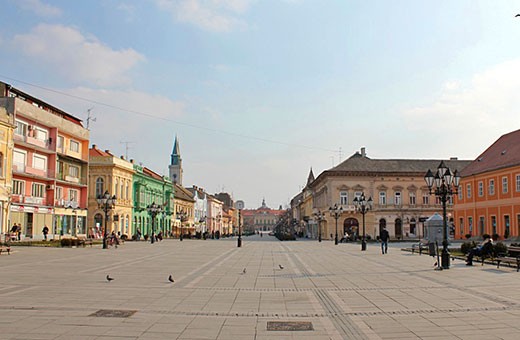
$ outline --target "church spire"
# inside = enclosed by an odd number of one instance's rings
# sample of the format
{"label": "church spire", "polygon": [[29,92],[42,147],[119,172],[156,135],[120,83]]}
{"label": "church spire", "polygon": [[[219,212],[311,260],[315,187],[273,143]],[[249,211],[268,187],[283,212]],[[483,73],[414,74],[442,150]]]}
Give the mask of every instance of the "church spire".
{"label": "church spire", "polygon": [[307,186],[309,186],[315,179],[315,177],[312,170],[312,168],[311,166],[307,181]]}
{"label": "church spire", "polygon": [[171,156],[171,161],[169,167],[169,171],[170,179],[174,182],[180,185],[182,185],[182,177],[183,173],[182,164],[182,159],[180,154],[180,150],[179,143],[177,136],[175,136],[174,144]]}

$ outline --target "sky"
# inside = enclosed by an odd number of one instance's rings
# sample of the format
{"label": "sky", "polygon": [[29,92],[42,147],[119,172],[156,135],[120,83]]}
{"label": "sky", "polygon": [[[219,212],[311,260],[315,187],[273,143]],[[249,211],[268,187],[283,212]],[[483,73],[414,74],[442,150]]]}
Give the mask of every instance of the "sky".
{"label": "sky", "polygon": [[175,136],[179,141],[184,173],[183,186],[197,185],[210,193],[227,192],[250,209],[258,208],[264,199],[271,208],[285,207],[304,186],[311,167],[316,177],[364,147],[368,157],[390,159],[474,159],[502,135],[520,129],[520,22],[518,1],[437,0],[433,1],[401,0],[132,0],[0,0],[0,52],[0,79],[83,120],[85,126],[90,109],[90,143],[118,155],[124,155],[161,174],[167,174]]}

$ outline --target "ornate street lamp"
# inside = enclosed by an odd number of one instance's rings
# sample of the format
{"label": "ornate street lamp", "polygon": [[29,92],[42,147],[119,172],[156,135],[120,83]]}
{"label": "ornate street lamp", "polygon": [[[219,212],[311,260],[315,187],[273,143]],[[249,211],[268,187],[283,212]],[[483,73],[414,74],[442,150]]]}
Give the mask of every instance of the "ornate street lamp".
{"label": "ornate street lamp", "polygon": [[242,245],[242,241],[241,222],[241,211],[244,207],[244,203],[241,201],[237,201],[236,204],[236,208],[237,208],[239,212],[238,217],[238,236],[237,247],[241,247]]}
{"label": "ornate street lamp", "polygon": [[322,221],[325,220],[325,215],[322,211],[321,213],[319,210],[315,213],[314,214],[315,220],[317,221],[318,229],[318,241],[320,242],[322,241],[321,224]]}
{"label": "ornate street lamp", "polygon": [[103,249],[107,249],[107,224],[109,216],[108,217],[108,212],[112,209],[113,209],[115,205],[117,202],[116,197],[115,195],[111,196],[109,192],[105,191],[106,192],[102,195],[98,195],[97,199],[98,207],[104,211],[105,215],[105,222],[103,234]]}
{"label": "ornate street lamp", "polygon": [[149,214],[150,214],[152,221],[152,228],[151,243],[153,244],[155,241],[155,222],[157,214],[158,214],[163,211],[162,210],[161,207],[154,202],[153,203],[147,206],[146,209]]}
{"label": "ornate street lamp", "polygon": [[448,234],[446,205],[447,201],[451,199],[452,196],[458,194],[458,189],[460,181],[460,177],[457,170],[454,172],[444,164],[442,160],[437,169],[435,176],[429,168],[424,178],[429,190],[429,195],[433,194],[441,200],[443,212],[443,248],[441,258],[441,265],[442,269],[449,269],[450,263],[450,256],[448,248]]}
{"label": "ornate street lamp", "polygon": [[343,211],[343,209],[342,207],[337,205],[338,204],[334,204],[334,206],[329,208],[330,215],[335,219],[335,245],[339,244],[338,243],[338,220],[340,217]]}
{"label": "ornate street lamp", "polygon": [[180,231],[179,240],[182,241],[183,241],[183,224],[186,220],[187,216],[187,213],[183,210],[185,209],[181,209],[177,214],[181,223],[180,224]]}
{"label": "ornate street lamp", "polygon": [[366,197],[365,199],[364,191],[359,197],[355,197],[353,201],[356,208],[356,211],[360,212],[362,215],[362,232],[363,230],[362,239],[362,244],[361,242],[362,248],[360,250],[365,251],[367,246],[366,242],[365,225],[365,216],[368,211],[372,209],[372,199],[370,196],[367,201]]}

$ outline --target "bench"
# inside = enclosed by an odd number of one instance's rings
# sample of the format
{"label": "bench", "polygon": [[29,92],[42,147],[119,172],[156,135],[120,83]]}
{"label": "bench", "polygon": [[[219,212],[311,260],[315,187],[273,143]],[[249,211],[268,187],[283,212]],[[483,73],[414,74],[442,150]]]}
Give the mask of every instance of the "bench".
{"label": "bench", "polygon": [[428,250],[429,252],[429,242],[427,241],[421,241],[418,243],[416,243],[412,245],[412,254],[414,254],[417,247],[419,250],[419,254],[422,255],[422,251],[424,250]]}
{"label": "bench", "polygon": [[9,245],[5,245],[7,246],[0,246],[0,254],[1,256],[2,252],[6,251],[8,254],[9,256],[10,254],[11,249]]}
{"label": "bench", "polygon": [[93,244],[93,242],[91,238],[79,237],[77,238],[78,242],[78,246],[81,245],[84,247],[87,245],[90,245],[91,248]]}
{"label": "bench", "polygon": [[512,264],[516,265],[517,269],[517,273],[520,269],[520,247],[516,246],[510,246],[506,249],[508,249],[507,254],[503,254],[499,255],[496,259],[497,263],[497,268],[499,268],[501,263],[506,263],[510,266]]}

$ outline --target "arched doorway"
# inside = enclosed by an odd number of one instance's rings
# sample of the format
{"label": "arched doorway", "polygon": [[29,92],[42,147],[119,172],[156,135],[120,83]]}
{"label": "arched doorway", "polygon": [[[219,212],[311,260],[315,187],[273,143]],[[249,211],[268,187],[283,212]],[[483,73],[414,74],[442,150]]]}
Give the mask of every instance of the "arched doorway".
{"label": "arched doorway", "polygon": [[402,235],[403,230],[402,229],[402,220],[400,218],[396,218],[398,219],[395,219],[395,236],[397,239],[401,239],[403,238]]}
{"label": "arched doorway", "polygon": [[102,235],[103,225],[103,218],[102,214],[98,213],[94,215],[94,226],[95,226],[94,230],[94,234],[101,235]]}
{"label": "arched doorway", "polygon": [[343,227],[343,234],[338,236],[340,237],[341,239],[346,231],[352,240],[356,240],[359,234],[359,223],[357,219],[353,218],[348,218],[344,220]]}
{"label": "arched doorway", "polygon": [[386,226],[387,224],[386,219],[382,218],[379,221],[379,235],[381,235],[382,230],[387,227]]}

